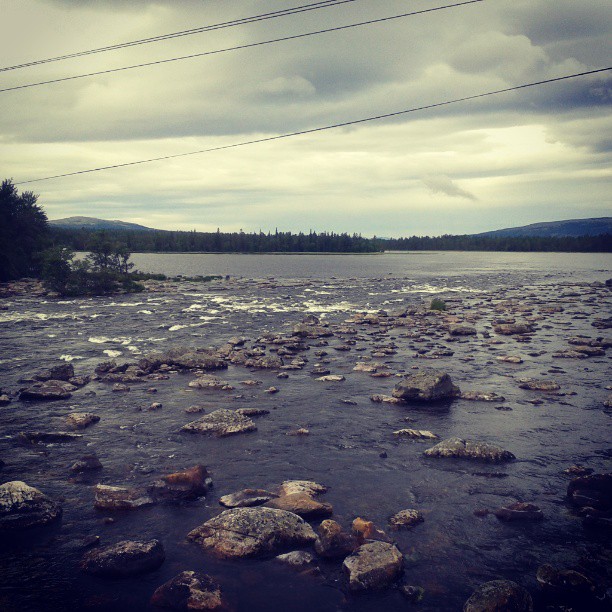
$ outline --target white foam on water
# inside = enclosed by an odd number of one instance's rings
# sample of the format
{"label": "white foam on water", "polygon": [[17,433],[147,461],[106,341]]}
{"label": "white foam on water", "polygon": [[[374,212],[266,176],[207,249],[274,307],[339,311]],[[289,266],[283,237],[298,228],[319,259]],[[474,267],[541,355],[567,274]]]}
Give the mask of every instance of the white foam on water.
{"label": "white foam on water", "polygon": [[112,358],[120,356],[123,353],[120,351],[107,349],[102,352]]}
{"label": "white foam on water", "polygon": [[104,336],[96,336],[88,338],[90,339],[87,340],[92,343],[100,344],[107,343],[112,341],[112,339]]}
{"label": "white foam on water", "polygon": [[184,328],[189,327],[186,325],[181,325],[177,324],[170,327],[168,331],[173,332],[173,331],[177,331]]}
{"label": "white foam on water", "polygon": [[149,315],[153,314],[153,312],[149,310],[140,310],[139,309],[138,314],[144,314]]}
{"label": "white foam on water", "polygon": [[67,354],[62,354],[59,359],[68,362],[70,362],[74,360],[77,360],[84,359],[84,357]]}

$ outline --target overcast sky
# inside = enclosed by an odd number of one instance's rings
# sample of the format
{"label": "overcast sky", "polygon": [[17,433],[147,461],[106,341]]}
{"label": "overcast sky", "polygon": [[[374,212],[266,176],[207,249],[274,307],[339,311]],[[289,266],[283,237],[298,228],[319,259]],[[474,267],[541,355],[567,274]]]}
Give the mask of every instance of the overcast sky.
{"label": "overcast sky", "polygon": [[[36,192],[50,219],[78,215],[130,221],[161,229],[343,231],[382,236],[470,233],[537,222],[611,215],[612,74],[608,72],[339,129],[221,151],[18,186]],[[326,34],[117,73],[0,93],[0,167],[3,177],[19,181],[202,149],[349,121],[612,65],[612,4],[607,0],[487,0],[474,4]],[[0,0],[0,63],[5,66],[310,4],[311,0]],[[426,0],[355,0],[342,5],[181,38],[0,73],[0,88],[252,43],[451,3]]]}

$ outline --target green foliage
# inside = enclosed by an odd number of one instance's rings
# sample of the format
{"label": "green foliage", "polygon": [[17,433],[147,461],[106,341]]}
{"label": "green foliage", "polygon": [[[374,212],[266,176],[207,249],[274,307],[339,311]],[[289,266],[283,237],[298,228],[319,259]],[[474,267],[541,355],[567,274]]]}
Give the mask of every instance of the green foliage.
{"label": "green foliage", "polygon": [[40,270],[40,252],[44,250],[48,244],[48,227],[47,216],[37,202],[38,196],[31,192],[22,192],[20,195],[10,179],[2,180],[0,188],[0,281],[6,281],[29,275],[36,275]]}
{"label": "green foliage", "polygon": [[439,298],[435,298],[431,300],[430,306],[430,310],[442,311],[446,311],[447,309],[446,303],[441,299]]}

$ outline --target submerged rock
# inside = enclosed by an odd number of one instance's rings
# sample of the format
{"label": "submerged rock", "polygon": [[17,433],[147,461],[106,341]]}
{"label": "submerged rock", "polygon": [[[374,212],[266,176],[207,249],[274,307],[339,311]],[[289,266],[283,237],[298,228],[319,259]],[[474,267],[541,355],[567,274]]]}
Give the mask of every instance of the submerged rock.
{"label": "submerged rock", "polygon": [[517,502],[506,507],[503,507],[495,511],[494,513],[497,518],[504,521],[538,521],[543,519],[544,517],[542,510],[533,504],[521,502]]}
{"label": "submerged rock", "polygon": [[235,558],[250,557],[262,554],[276,554],[284,549],[298,547],[312,543],[316,538],[314,531],[302,518],[291,512],[270,508],[235,508],[223,512],[189,533],[187,537],[200,545],[203,549],[208,550],[224,558]]}
{"label": "submerged rock", "polygon": [[89,471],[97,470],[103,467],[98,457],[94,454],[91,454],[83,456],[69,467],[71,471],[79,473]]}
{"label": "submerged rock", "polygon": [[60,442],[67,442],[82,438],[82,434],[78,434],[73,432],[58,431],[52,432],[29,431],[25,432],[20,432],[19,437],[22,441],[33,442],[53,443]]}
{"label": "submerged rock", "polygon": [[163,562],[165,558],[164,550],[160,541],[154,539],[149,541],[136,541],[126,540],[114,545],[92,550],[86,553],[81,562],[81,570],[96,575],[112,577],[119,577],[136,575],[157,569]]}
{"label": "submerged rock", "polygon": [[172,501],[191,500],[205,495],[212,486],[212,480],[206,468],[201,465],[196,465],[191,468],[164,476],[148,488],[148,493],[156,500]]}
{"label": "submerged rock", "polygon": [[464,605],[463,612],[533,612],[533,601],[528,591],[514,582],[507,580],[495,580],[480,585],[472,594]]}
{"label": "submerged rock", "polygon": [[53,380],[49,380],[44,382],[38,382],[20,392],[20,399],[25,400],[47,401],[69,399],[77,387],[65,381]]}
{"label": "submerged rock", "polygon": [[63,513],[60,506],[36,488],[32,487],[21,481],[11,481],[0,485],[0,531],[26,529],[45,525],[59,519]]}
{"label": "submerged rock", "polygon": [[396,385],[392,393],[393,397],[404,400],[411,401],[421,401],[426,402],[452,398],[458,395],[459,389],[452,382],[450,376],[446,373],[429,368],[417,372],[406,376],[405,379]]}
{"label": "submerged rock", "polygon": [[[548,564],[544,564],[538,568],[536,578],[539,585],[544,591],[555,596],[579,596],[592,595],[597,591],[596,586],[590,578],[574,570],[568,569],[557,570],[552,566]],[[588,604],[583,601],[582,604]]]}
{"label": "submerged rock", "polygon": [[424,517],[421,511],[411,509],[405,509],[397,513],[389,519],[389,524],[396,529],[403,528],[411,528],[424,521]]}
{"label": "submerged rock", "polygon": [[189,423],[182,427],[181,431],[196,433],[211,434],[221,437],[241,433],[251,432],[257,429],[254,422],[249,418],[232,410],[222,409],[218,409],[206,415],[195,421]]}
{"label": "submerged rock", "polygon": [[349,578],[349,590],[354,591],[359,591],[381,589],[389,586],[400,577],[403,567],[403,556],[396,546],[385,542],[375,541],[364,544],[344,560],[343,567]]}
{"label": "submerged rock", "polygon": [[567,492],[567,496],[573,505],[580,507],[589,507],[597,510],[608,511],[612,510],[612,473],[605,473],[582,476],[572,479],[568,486]]}
{"label": "submerged rock", "polygon": [[424,454],[429,457],[460,458],[480,460],[496,463],[514,460],[515,456],[510,452],[491,444],[460,439],[455,437],[443,441],[431,448],[425,451]]}
{"label": "submerged rock", "polygon": [[184,571],[156,589],[151,598],[151,605],[178,611],[218,610],[226,608],[220,586],[208,575],[201,572],[191,571]]}
{"label": "submerged rock", "polygon": [[249,507],[261,505],[277,496],[276,494],[262,489],[250,489],[248,488],[241,491],[223,496],[219,499],[219,503],[224,506],[229,508],[244,507]]}
{"label": "submerged rock", "polygon": [[94,487],[95,500],[94,504],[95,508],[105,510],[128,510],[137,509],[144,506],[152,504],[153,500],[143,489],[111,486],[99,484]]}
{"label": "submerged rock", "polygon": [[67,425],[75,429],[82,429],[87,427],[100,421],[100,417],[92,413],[74,412],[76,413],[71,413],[66,416],[66,421]]}

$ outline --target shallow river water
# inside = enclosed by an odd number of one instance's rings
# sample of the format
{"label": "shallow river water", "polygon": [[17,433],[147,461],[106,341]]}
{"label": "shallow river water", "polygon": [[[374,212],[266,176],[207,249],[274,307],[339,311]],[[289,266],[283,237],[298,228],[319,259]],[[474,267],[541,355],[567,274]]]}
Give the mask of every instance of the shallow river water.
{"label": "shallow river water", "polygon": [[[611,335],[600,322],[610,317],[610,290],[603,282],[612,276],[610,255],[552,254],[430,253],[345,256],[133,255],[138,270],[188,276],[217,274],[230,277],[208,283],[178,282],[152,283],[148,292],[100,298],[64,299],[23,295],[0,297],[0,388],[14,400],[0,411],[0,483],[21,479],[63,505],[62,522],[17,536],[3,536],[0,545],[0,610],[147,610],[153,590],[183,570],[200,570],[217,579],[232,610],[334,611],[460,610],[475,586],[500,577],[519,582],[541,605],[534,573],[544,562],[565,569],[606,553],[601,531],[586,529],[564,499],[569,479],[562,471],[574,464],[609,472],[611,412],[604,407],[610,382],[610,355],[560,360],[552,354],[571,348],[567,339],[582,335],[588,340]],[[185,539],[188,532],[223,510],[218,497],[246,488],[271,488],[288,479],[311,479],[330,488],[320,499],[333,505],[333,518],[348,529],[356,516],[372,520],[392,537],[405,557],[404,582],[425,588],[424,600],[415,607],[394,588],[365,595],[349,594],[340,561],[320,561],[321,576],[300,576],[271,559],[220,561]],[[175,346],[218,347],[234,336],[245,336],[248,348],[265,333],[287,333],[308,314],[315,314],[335,332],[323,347],[308,339],[309,349],[299,353],[307,365],[279,380],[277,370],[250,371],[234,364],[215,374],[235,388],[227,392],[189,388],[192,372],[171,373],[170,379],[131,385],[128,393],[112,393],[112,384],[94,381],[75,392],[68,401],[24,402],[16,398],[28,377],[61,360],[72,362],[77,375],[92,374],[96,365],[111,358],[120,363]],[[214,487],[207,497],[180,505],[159,504],[127,512],[98,511],[93,506],[94,484],[146,486],[158,477],[201,463],[212,473]],[[160,569],[129,579],[102,579],[84,574],[79,568],[84,539],[97,534],[104,545],[127,539],[160,539],[167,555]],[[401,375],[424,366],[447,371],[461,390],[494,391],[506,399],[495,403],[455,400],[434,405],[374,403],[373,394],[389,395]],[[432,431],[442,439],[454,436],[496,444],[516,454],[516,462],[495,466],[462,460],[427,458],[422,453],[434,443],[399,439],[392,432],[405,427]],[[179,428],[199,416],[184,411],[195,403],[205,406],[207,413],[221,407],[267,408],[271,414],[256,418],[257,432],[221,438],[184,434]],[[345,334],[337,328],[357,313],[426,308],[433,295],[447,300],[448,311],[394,325],[347,323],[355,332]],[[71,412],[94,412],[102,418],[78,439],[63,443],[23,444],[19,432],[65,430],[64,416]],[[498,508],[516,501],[532,502],[541,508],[546,519],[536,523],[503,523],[492,515],[477,517],[474,510]],[[494,321],[510,317],[533,322],[536,331],[523,342],[493,332]],[[405,507],[421,510],[426,520],[411,530],[391,531],[387,519]],[[553,379],[562,386],[559,394],[523,390],[517,379],[524,377]],[[80,457],[95,451],[104,469],[76,477],[68,467]],[[352,369],[367,358],[382,363],[393,376],[379,379]],[[477,336],[450,337],[445,326],[462,320],[477,328]],[[310,371],[317,363],[346,378],[341,382],[318,382]],[[504,355],[519,355],[524,361],[516,365],[495,359]],[[285,435],[298,427],[310,430],[307,436]],[[164,408],[151,412],[144,410],[154,400]],[[430,360],[438,349],[454,353]],[[240,384],[249,378],[262,382],[254,387]],[[371,357],[383,347],[391,350],[383,357]],[[280,390],[272,395],[264,391],[272,385]]]}

